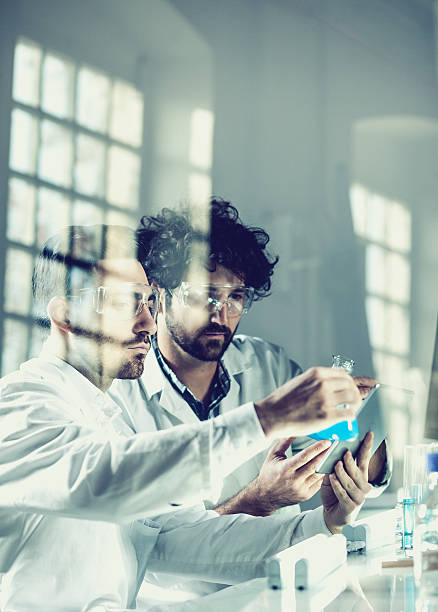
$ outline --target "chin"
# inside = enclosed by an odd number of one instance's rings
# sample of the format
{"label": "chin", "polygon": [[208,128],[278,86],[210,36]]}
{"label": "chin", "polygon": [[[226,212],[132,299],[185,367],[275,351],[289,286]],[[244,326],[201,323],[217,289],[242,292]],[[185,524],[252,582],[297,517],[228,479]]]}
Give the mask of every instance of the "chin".
{"label": "chin", "polygon": [[132,360],[122,365],[117,374],[115,378],[122,379],[137,379],[143,374],[144,368],[144,361],[145,355],[139,355]]}

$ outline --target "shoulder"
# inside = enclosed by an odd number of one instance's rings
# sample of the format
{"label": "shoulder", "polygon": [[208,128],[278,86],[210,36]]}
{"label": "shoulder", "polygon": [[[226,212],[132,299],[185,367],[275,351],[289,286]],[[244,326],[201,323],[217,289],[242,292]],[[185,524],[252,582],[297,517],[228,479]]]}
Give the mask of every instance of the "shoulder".
{"label": "shoulder", "polygon": [[38,359],[33,359],[22,364],[19,369],[7,375],[0,379],[0,396],[3,398],[10,394],[19,392],[26,393],[30,392],[53,393],[58,386],[62,385],[62,381],[63,377],[60,371],[54,368],[43,367]]}
{"label": "shoulder", "polygon": [[232,342],[224,355],[224,359],[226,366],[235,366],[237,361],[244,364],[248,367],[256,364],[260,367],[265,367],[279,369],[286,369],[289,373],[289,377],[294,376],[300,373],[301,369],[299,365],[287,355],[286,350],[282,347],[258,337],[239,334],[234,337]]}

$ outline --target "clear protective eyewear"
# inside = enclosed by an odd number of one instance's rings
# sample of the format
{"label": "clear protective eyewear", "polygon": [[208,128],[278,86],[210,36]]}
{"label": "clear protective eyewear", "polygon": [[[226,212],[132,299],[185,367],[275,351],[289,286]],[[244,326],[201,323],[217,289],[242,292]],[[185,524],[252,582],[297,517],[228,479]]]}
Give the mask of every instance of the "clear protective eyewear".
{"label": "clear protective eyewear", "polygon": [[[254,288],[229,284],[203,284],[199,285],[188,282],[182,282],[179,288],[175,293],[181,306],[197,309],[202,309],[206,310],[210,313],[215,313],[220,311],[225,304],[227,306],[228,316],[233,317],[238,317],[248,312],[254,297]],[[219,299],[224,295],[224,290],[229,290],[228,296],[224,299]]]}
{"label": "clear protective eyewear", "polygon": [[96,288],[87,288],[79,290],[79,296],[69,296],[69,298],[78,298],[81,304],[87,304],[93,308],[98,314],[110,314],[115,318],[121,320],[126,320],[135,319],[142,311],[144,306],[148,307],[151,316],[155,321],[158,311],[160,295],[159,291],[155,288],[143,283],[125,283],[115,286],[100,286]]}

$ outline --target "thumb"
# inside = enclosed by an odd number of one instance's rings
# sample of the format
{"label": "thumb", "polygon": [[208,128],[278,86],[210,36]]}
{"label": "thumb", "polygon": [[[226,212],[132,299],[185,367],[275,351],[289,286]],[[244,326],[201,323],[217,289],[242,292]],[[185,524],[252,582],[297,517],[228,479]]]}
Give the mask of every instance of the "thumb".
{"label": "thumb", "polygon": [[286,438],[283,438],[277,441],[271,448],[268,453],[268,457],[285,457],[285,453],[295,438],[294,436]]}

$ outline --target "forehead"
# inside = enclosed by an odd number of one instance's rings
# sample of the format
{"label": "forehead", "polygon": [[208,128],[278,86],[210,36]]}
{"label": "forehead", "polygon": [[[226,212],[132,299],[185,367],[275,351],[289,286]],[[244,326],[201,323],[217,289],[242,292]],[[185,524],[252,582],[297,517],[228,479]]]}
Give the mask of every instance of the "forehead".
{"label": "forehead", "polygon": [[241,285],[245,285],[244,280],[240,277],[235,274],[230,270],[221,265],[217,265],[215,270],[208,272],[207,278],[207,282],[213,284],[222,284]]}
{"label": "forehead", "polygon": [[148,284],[147,276],[141,264],[135,259],[121,258],[119,259],[106,259],[98,261],[97,276],[97,284],[108,286],[115,286],[124,283],[144,283]]}

